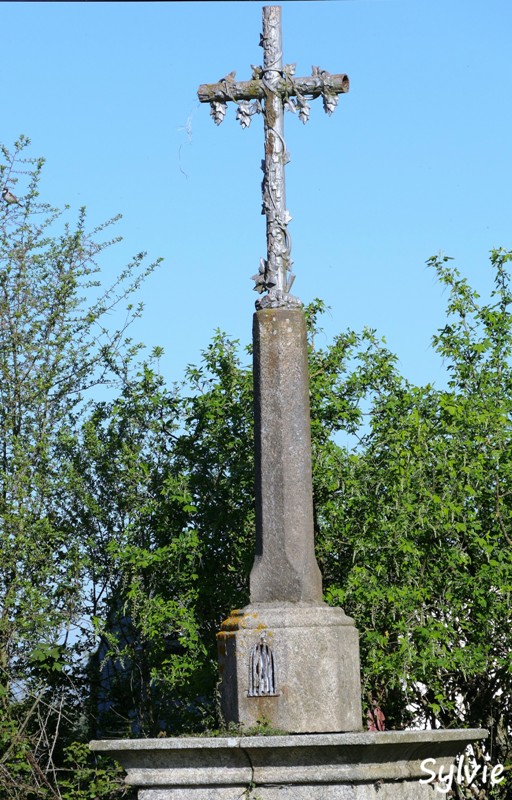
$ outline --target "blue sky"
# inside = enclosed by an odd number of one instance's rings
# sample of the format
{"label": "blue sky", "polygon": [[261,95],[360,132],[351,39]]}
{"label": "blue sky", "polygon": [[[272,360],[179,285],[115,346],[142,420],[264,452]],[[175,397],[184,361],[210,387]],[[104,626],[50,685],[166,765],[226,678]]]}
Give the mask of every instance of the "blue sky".
{"label": "blue sky", "polygon": [[[320,100],[315,101],[306,127],[290,114],[286,119],[286,140],[292,159],[287,169],[287,194],[296,278],[293,290],[305,303],[318,296],[333,308],[324,325],[327,337],[348,327],[373,326],[399,356],[401,370],[412,382],[443,381],[443,370],[430,345],[430,337],[443,322],[446,295],[425,266],[426,259],[440,251],[455,258],[460,269],[485,296],[492,285],[487,253],[494,246],[512,247],[512,127],[510,33],[512,29],[512,4],[507,0],[331,0],[327,2],[282,2],[284,63],[297,62],[297,76],[310,74],[312,65],[350,74],[351,88],[332,117],[325,116]],[[181,379],[186,364],[197,362],[217,326],[248,344],[256,295],[251,279],[266,248],[260,190],[263,141],[261,117],[243,132],[232,108],[218,129],[196,97],[198,84],[216,81],[234,69],[239,79],[249,79],[252,64],[260,64],[261,2],[1,3],[0,8],[4,57],[0,85],[1,140],[9,146],[21,132],[32,138],[31,154],[46,156],[42,198],[57,205],[87,206],[91,226],[122,212],[116,231],[124,242],[104,254],[101,263],[105,284],[141,249],[166,260],[141,291],[146,313],[132,333],[135,339],[166,348],[162,367],[169,381]]]}

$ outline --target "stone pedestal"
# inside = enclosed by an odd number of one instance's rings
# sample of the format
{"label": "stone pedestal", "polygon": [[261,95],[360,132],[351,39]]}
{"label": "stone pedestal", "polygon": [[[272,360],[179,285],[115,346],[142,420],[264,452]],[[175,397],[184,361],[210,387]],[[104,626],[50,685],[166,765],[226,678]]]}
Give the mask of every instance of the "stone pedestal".
{"label": "stone pedestal", "polygon": [[[443,765],[445,771],[470,742],[487,737],[487,731],[479,729],[458,730],[416,731],[258,737],[188,738],[96,741],[91,743],[91,750],[112,755],[127,771],[126,783],[138,789],[138,800],[266,800],[429,800],[442,796],[431,784],[420,784],[419,778],[428,779],[432,776],[420,767],[424,759],[435,759],[436,771]],[[433,769],[431,760],[427,766]]]}
{"label": "stone pedestal", "polygon": [[252,603],[243,609],[235,611],[224,622],[218,635],[219,665],[221,680],[221,707],[225,720],[238,723],[248,729],[266,720],[272,727],[288,733],[359,731],[362,724],[358,634],[353,622],[340,608],[332,608],[324,604],[290,603]]}

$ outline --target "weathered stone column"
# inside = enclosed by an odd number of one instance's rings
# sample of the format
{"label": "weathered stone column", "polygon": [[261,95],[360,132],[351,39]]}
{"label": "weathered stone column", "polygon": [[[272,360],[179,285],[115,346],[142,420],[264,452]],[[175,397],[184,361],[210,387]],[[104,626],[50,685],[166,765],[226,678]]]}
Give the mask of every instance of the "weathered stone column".
{"label": "weathered stone column", "polygon": [[250,579],[251,602],[300,601],[318,602],[322,601],[322,578],[315,558],[314,544],[309,389],[305,317],[303,309],[278,309],[259,310],[253,317],[255,440],[256,550],[256,556]]}

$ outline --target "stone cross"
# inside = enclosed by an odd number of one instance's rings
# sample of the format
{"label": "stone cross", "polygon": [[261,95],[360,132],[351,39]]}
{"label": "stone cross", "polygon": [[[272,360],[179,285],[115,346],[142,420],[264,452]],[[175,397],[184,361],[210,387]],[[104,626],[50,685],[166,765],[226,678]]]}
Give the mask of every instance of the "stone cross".
{"label": "stone cross", "polygon": [[236,83],[233,75],[212,86],[200,86],[200,98],[211,103],[215,122],[222,121],[228,99],[239,103],[239,118],[245,127],[264,100],[266,154],[263,196],[267,223],[268,257],[256,279],[258,292],[268,292],[254,315],[254,350],[257,552],[251,579],[251,603],[230,613],[218,632],[221,710],[226,723],[237,723],[241,731],[262,723],[289,733],[314,735],[234,736],[197,739],[192,737],[95,741],[90,749],[116,757],[127,770],[126,783],[138,789],[138,800],[233,800],[252,797],[264,800],[386,800],[432,800],[434,789],[418,783],[427,756],[448,774],[453,760],[467,744],[488,734],[485,730],[390,731],[362,733],[358,633],[341,608],[323,604],[320,577],[313,550],[307,345],[303,311],[289,296],[291,279],[284,192],[284,165],[287,158],[282,125],[282,108],[296,97],[299,116],[307,117],[305,95],[324,94],[324,103],[332,104],[336,91],[327,91],[341,78],[340,91],[344,91],[345,76],[332,76],[315,69],[313,78],[293,80],[291,68],[281,68],[279,8],[263,8],[265,68],[255,68],[252,82]]}
{"label": "stone cross", "polygon": [[339,608],[331,608],[323,602],[321,573],[315,558],[308,364],[305,316],[300,300],[290,295],[292,281],[289,233],[286,228],[291,218],[286,208],[284,170],[288,157],[284,136],[284,108],[297,112],[304,123],[309,115],[308,97],[323,96],[325,110],[330,114],[337,103],[337,95],[348,90],[348,76],[332,75],[314,66],[311,78],[294,78],[294,66],[282,66],[280,7],[263,7],[263,67],[253,67],[252,81],[236,82],[234,72],[217,83],[199,87],[199,100],[210,103],[214,122],[221,123],[230,100],[238,103],[237,117],[246,128],[255,112],[264,114],[265,156],[263,163],[263,208],[267,225],[267,259],[262,259],[255,288],[261,295],[253,320],[256,552],[250,579],[250,605],[231,612],[218,633],[221,705],[225,721],[250,727],[264,718],[277,728],[292,732],[318,732],[360,729],[361,723],[358,636],[352,620]]}
{"label": "stone cross", "polygon": [[198,92],[199,101],[211,104],[211,115],[217,125],[221,123],[227,110],[227,102],[232,101],[238,104],[237,118],[244,129],[249,126],[253,114],[262,113],[264,118],[265,156],[262,165],[264,176],[262,186],[263,205],[262,212],[266,217],[267,259],[261,258],[259,272],[252,278],[256,281],[255,291],[268,293],[256,303],[256,308],[299,307],[301,302],[289,294],[293,281],[290,238],[287,227],[291,217],[286,207],[285,186],[285,166],[289,159],[284,136],[284,109],[297,113],[303,124],[309,119],[309,106],[307,98],[322,96],[325,112],[331,115],[338,102],[337,94],[349,92],[349,78],[343,74],[332,75],[318,67],[313,67],[311,77],[294,77],[295,64],[282,66],[281,10],[280,6],[265,6],[263,10],[263,31],[260,41],[264,53],[263,66],[253,66],[252,81],[236,82],[234,71],[215,84],[200,85]]}

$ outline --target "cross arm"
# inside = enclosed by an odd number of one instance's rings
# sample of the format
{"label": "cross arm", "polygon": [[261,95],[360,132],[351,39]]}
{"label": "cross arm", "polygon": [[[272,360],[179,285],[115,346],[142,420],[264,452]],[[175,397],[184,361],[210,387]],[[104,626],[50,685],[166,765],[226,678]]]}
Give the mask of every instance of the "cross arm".
{"label": "cross arm", "polygon": [[[285,74],[276,84],[275,90],[283,98],[300,95],[315,98],[325,93],[330,94],[340,94],[349,92],[349,77],[345,74],[332,74],[320,69],[317,74],[311,76],[293,78]],[[264,84],[259,78],[248,81],[235,81],[234,77],[230,76],[212,84],[201,84],[197,92],[199,101],[203,103],[247,100],[263,100],[266,95]]]}

